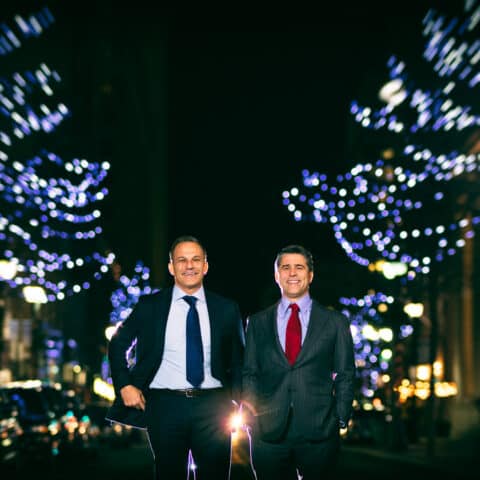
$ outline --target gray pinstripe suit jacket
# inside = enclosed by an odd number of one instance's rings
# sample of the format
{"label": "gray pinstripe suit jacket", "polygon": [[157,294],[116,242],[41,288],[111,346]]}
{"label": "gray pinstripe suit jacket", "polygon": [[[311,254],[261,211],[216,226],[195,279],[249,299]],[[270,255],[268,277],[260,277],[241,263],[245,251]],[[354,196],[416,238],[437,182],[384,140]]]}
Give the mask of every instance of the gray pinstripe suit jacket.
{"label": "gray pinstripe suit jacket", "polygon": [[288,363],[278,337],[276,322],[277,304],[251,316],[248,321],[243,372],[243,400],[246,405],[250,405],[254,411],[256,432],[265,441],[278,441],[285,429],[290,407],[292,406],[299,431],[309,440],[319,441],[339,432],[339,420],[346,421],[350,418],[353,398],[355,368],[352,338],[347,318],[338,312],[323,307],[313,299],[309,325],[302,348],[293,367]]}

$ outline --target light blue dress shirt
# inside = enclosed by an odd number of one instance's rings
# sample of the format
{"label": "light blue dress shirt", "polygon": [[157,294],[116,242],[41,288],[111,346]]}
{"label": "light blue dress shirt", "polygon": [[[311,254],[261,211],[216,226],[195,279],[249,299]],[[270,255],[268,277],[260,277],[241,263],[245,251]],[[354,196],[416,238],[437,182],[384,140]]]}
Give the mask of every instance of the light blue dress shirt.
{"label": "light blue dress shirt", "polygon": [[309,323],[312,304],[312,300],[308,293],[295,302],[292,302],[284,297],[283,296],[277,308],[277,332],[283,349],[285,352],[286,334],[287,323],[291,313],[289,306],[292,303],[296,303],[299,307],[299,314],[301,326],[302,340],[302,346],[305,339]]}
{"label": "light blue dress shirt", "polygon": [[[193,388],[186,378],[186,319],[189,308],[188,303],[181,297],[188,295],[175,285],[172,292],[172,299],[166,326],[164,350],[161,364],[151,383],[149,388],[166,389],[182,389]],[[222,386],[221,382],[213,377],[211,373],[211,343],[210,324],[204,289],[202,287],[192,295],[197,298],[196,306],[199,316],[204,358],[204,380],[198,388],[217,388]]]}

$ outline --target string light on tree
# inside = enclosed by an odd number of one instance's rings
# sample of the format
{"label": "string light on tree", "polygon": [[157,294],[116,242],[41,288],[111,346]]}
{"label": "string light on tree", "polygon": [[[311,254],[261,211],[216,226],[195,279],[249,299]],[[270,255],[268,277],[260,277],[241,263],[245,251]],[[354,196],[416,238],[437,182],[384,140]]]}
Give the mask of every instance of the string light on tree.
{"label": "string light on tree", "polygon": [[[98,249],[102,233],[100,203],[108,194],[107,188],[103,185],[110,166],[108,162],[97,163],[78,158],[66,161],[52,148],[37,146],[52,143],[53,134],[61,134],[60,130],[71,113],[65,103],[57,98],[62,85],[60,74],[43,61],[31,70],[13,71],[0,78],[0,256],[16,266],[16,276],[6,280],[11,288],[39,285],[47,291],[47,301],[60,300],[91,287],[92,281],[107,273],[116,255],[110,252],[105,253]],[[45,8],[25,18],[17,14],[11,26],[4,24],[0,51],[1,55],[16,55],[29,37],[39,37],[55,20],[49,9]]]}
{"label": "string light on tree", "polygon": [[[294,187],[283,193],[283,203],[298,221],[312,221],[330,224],[336,239],[350,258],[361,265],[371,267],[378,258],[407,265],[408,278],[429,273],[433,262],[440,262],[453,255],[464,246],[467,239],[473,237],[480,220],[480,216],[470,208],[467,201],[464,207],[458,205],[458,182],[476,175],[480,172],[480,154],[464,152],[468,137],[479,127],[480,50],[479,31],[480,7],[477,2],[466,3],[463,17],[449,20],[430,9],[423,22],[423,34],[427,40],[422,62],[431,67],[433,89],[416,85],[403,62],[392,56],[387,64],[390,80],[380,91],[380,101],[385,102],[378,107],[360,106],[358,102],[352,102],[351,112],[356,122],[366,129],[385,132],[384,140],[394,147],[383,150],[376,160],[358,164],[333,180],[318,172],[303,171],[303,188]],[[466,98],[473,104],[465,105]]]}
{"label": "string light on tree", "polygon": [[359,391],[365,400],[370,401],[382,385],[390,382],[390,375],[394,338],[401,340],[405,339],[413,333],[413,326],[409,323],[397,325],[398,331],[393,332],[391,322],[389,318],[389,310],[395,301],[393,297],[380,292],[368,294],[360,298],[350,297],[352,298],[341,297],[339,301],[342,311],[349,319],[354,345],[354,351],[357,377],[360,383]]}
{"label": "string light on tree", "polygon": [[[156,292],[150,285],[150,270],[142,262],[138,261],[134,270],[134,274],[131,278],[125,275],[118,276],[118,286],[112,293],[110,299],[112,307],[110,318],[111,325],[106,330],[105,334],[108,341],[109,341],[119,325],[123,321],[128,317],[141,296]],[[107,355],[105,355],[102,361],[101,368],[101,375],[103,379],[111,384],[110,369]],[[135,360],[135,341],[127,352],[127,361],[132,364]]]}
{"label": "string light on tree", "polygon": [[54,18],[49,9],[45,7],[25,18],[21,15],[16,15],[10,27],[7,23],[2,23],[2,31],[0,34],[0,55],[6,55],[10,53],[15,49],[19,48],[23,45],[21,40],[25,41],[31,37],[38,37],[48,28],[54,23]]}
{"label": "string light on tree", "polygon": [[141,262],[137,262],[134,270],[134,274],[131,278],[125,275],[120,275],[118,282],[119,286],[112,292],[111,297],[112,310],[110,316],[110,322],[115,325],[127,318],[138,301],[140,296],[152,293],[153,289],[150,285],[150,269]]}

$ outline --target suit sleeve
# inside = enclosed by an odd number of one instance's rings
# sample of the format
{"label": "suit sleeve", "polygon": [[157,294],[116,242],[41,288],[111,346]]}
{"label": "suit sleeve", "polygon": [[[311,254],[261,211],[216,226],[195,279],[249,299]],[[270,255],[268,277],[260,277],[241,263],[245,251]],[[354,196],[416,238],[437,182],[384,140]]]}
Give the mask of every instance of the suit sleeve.
{"label": "suit sleeve", "polygon": [[239,306],[235,304],[233,320],[233,330],[231,338],[232,343],[231,346],[231,360],[232,394],[233,398],[239,400],[241,396],[242,384],[242,372],[245,342],[245,338],[243,324]]}
{"label": "suit sleeve", "polygon": [[348,319],[343,315],[339,314],[339,327],[337,333],[335,352],[335,359],[334,370],[336,374],[335,379],[335,390],[337,410],[339,421],[346,424],[350,418],[352,411],[352,404],[354,396],[354,387],[355,367],[353,342]]}
{"label": "suit sleeve", "polygon": [[142,316],[141,313],[144,307],[142,299],[141,298],[127,319],[120,324],[110,341],[108,347],[108,356],[113,384],[116,394],[125,386],[131,384],[129,366],[127,360],[127,352],[136,338],[139,330]]}
{"label": "suit sleeve", "polygon": [[246,335],[246,341],[244,361],[242,381],[242,403],[249,409],[251,414],[255,415],[256,395],[256,387],[258,371],[256,357],[257,359],[256,348],[257,350],[254,322],[252,322],[251,318],[247,318]]}

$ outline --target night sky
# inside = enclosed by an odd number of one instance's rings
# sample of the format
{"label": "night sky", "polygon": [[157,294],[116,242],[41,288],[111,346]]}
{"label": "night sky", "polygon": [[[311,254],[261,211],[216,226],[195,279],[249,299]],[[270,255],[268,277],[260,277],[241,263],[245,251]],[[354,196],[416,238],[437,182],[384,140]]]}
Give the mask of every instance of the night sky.
{"label": "night sky", "polygon": [[[138,258],[151,263],[152,194],[155,184],[147,164],[161,151],[167,159],[168,190],[165,223],[161,225],[169,244],[179,234],[197,235],[207,247],[210,263],[206,287],[237,299],[246,315],[278,299],[278,290],[273,281],[273,261],[277,250],[289,243],[301,243],[313,251],[316,262],[315,295],[324,304],[333,304],[340,295],[364,295],[363,286],[356,278],[366,273],[348,260],[333,239],[332,231],[324,225],[296,223],[280,202],[283,190],[299,185],[303,168],[335,175],[349,169],[360,152],[354,140],[360,133],[349,117],[349,103],[357,97],[368,103],[386,78],[384,64],[391,53],[411,55],[415,45],[420,53],[419,37],[422,17],[427,12],[427,2],[338,2],[325,8],[235,6],[218,8],[196,7],[148,7],[140,1],[121,7],[117,2],[107,1],[99,3],[47,2],[57,19],[45,53],[65,80],[66,100],[74,114],[66,133],[72,156],[86,156],[92,161],[110,160],[112,167],[109,182],[110,196],[104,207],[107,243],[116,253],[126,272]],[[158,286],[169,284],[171,280],[165,275]]]}
{"label": "night sky", "polygon": [[390,42],[394,49],[400,46],[399,31],[405,40],[407,27],[412,25],[412,10],[396,13],[387,10],[383,16],[367,8],[364,2],[351,2],[354,7],[339,6],[320,10],[286,10],[230,13],[216,12],[212,18],[204,12],[200,21],[181,22],[177,16],[170,64],[170,158],[172,163],[171,188],[171,234],[191,232],[204,240],[209,250],[211,266],[207,285],[238,299],[246,313],[265,306],[278,298],[278,289],[273,282],[273,260],[278,249],[289,243],[301,243],[313,251],[317,270],[314,293],[323,303],[331,304],[342,294],[363,294],[353,277],[365,273],[349,261],[333,239],[332,231],[324,225],[297,223],[280,202],[283,190],[299,185],[303,168],[335,174],[352,167],[349,155],[354,147],[348,144],[349,129],[354,128],[348,114],[350,102],[361,89],[368,92],[369,72],[385,73],[383,67],[390,51],[385,48]]}

